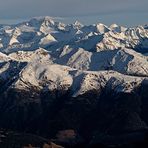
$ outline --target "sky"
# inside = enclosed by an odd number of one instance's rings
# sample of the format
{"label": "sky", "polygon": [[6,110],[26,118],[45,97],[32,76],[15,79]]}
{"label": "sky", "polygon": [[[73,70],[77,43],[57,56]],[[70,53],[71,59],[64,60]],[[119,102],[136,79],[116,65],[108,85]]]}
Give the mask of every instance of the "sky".
{"label": "sky", "polygon": [[104,23],[108,25],[114,23],[126,25],[132,25],[130,26],[141,24],[139,25],[148,24],[148,0],[0,0],[0,24],[7,23],[16,23],[23,20],[29,19],[33,17],[40,16],[49,16],[58,18],[61,21],[67,23],[71,23],[75,21],[76,20],[78,20],[83,23],[88,24],[97,23],[99,22]]}

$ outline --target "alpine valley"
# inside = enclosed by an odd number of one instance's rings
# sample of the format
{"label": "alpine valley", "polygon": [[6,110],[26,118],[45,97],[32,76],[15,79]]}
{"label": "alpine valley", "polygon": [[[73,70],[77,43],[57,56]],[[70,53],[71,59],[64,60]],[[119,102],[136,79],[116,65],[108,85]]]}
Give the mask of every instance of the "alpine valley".
{"label": "alpine valley", "polygon": [[64,24],[56,21],[50,17],[36,17],[28,21],[13,25],[0,25],[0,129],[0,148],[21,148],[24,146],[32,147],[57,148],[62,146],[66,148],[87,148],[118,147],[141,148],[147,144],[148,138],[148,25],[129,28],[113,24],[109,27],[101,23],[90,25],[83,25],[77,21],[73,24]]}

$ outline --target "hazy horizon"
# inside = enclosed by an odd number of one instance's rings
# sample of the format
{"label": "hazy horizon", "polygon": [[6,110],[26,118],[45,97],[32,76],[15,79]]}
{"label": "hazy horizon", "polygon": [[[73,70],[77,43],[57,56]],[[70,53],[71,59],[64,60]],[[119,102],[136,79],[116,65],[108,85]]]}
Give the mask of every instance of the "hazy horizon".
{"label": "hazy horizon", "polygon": [[113,23],[121,24],[127,26],[143,25],[148,23],[147,19],[148,17],[148,11],[147,7],[148,5],[148,1],[146,0],[140,0],[142,1],[134,0],[123,0],[125,1],[117,0],[109,0],[111,1],[105,0],[74,0],[76,1],[68,0],[61,0],[60,2],[57,0],[41,0],[43,1],[35,0],[37,1],[31,0],[27,0],[23,1],[17,0],[6,0],[2,2],[1,1],[0,10],[0,24],[13,24],[17,23],[21,21],[27,20],[33,17],[40,16],[44,16],[59,17],[63,18],[59,21],[66,23],[71,23],[75,21],[76,20],[78,20],[83,23],[87,24],[91,24],[99,22],[109,25]]}

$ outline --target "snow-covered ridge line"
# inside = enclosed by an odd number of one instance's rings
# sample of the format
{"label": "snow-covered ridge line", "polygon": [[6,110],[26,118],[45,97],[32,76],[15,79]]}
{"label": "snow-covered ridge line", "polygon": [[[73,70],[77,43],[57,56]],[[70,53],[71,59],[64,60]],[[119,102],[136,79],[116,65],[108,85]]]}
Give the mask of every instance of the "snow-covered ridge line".
{"label": "snow-covered ridge line", "polygon": [[[100,23],[93,25],[86,26],[76,21],[74,24],[66,24],[55,21],[49,17],[40,17],[38,18],[34,18],[28,21],[15,25],[5,26],[1,26],[0,31],[0,76],[2,85],[6,81],[8,81],[8,88],[27,89],[31,87],[35,87],[39,89],[49,89],[47,90],[61,89],[65,90],[72,89],[73,96],[77,96],[89,90],[96,89],[96,90],[105,85],[110,86],[109,83],[118,84],[118,87],[112,87],[116,90],[131,92],[136,87],[142,83],[148,76],[148,60],[147,56],[148,50],[148,31],[147,27],[139,26],[132,28],[128,28],[114,24],[109,27]],[[112,71],[114,72],[108,75]]]}
{"label": "snow-covered ridge line", "polygon": [[58,50],[56,49],[65,45],[69,45],[73,47],[81,47],[93,51],[111,50],[125,47],[127,48],[131,48],[141,52],[147,52],[147,45],[148,31],[147,27],[139,26],[132,28],[128,28],[121,26],[116,25],[118,24],[113,24],[109,27],[101,23],[96,24],[87,26],[82,24],[77,21],[73,24],[66,24],[59,22],[54,21],[51,17],[45,16],[47,17],[39,17],[33,18],[28,21],[24,22],[14,25],[1,26],[0,31],[0,51],[7,53],[10,53],[15,51],[24,50],[34,50],[39,47],[42,47],[48,49],[52,47],[53,50]]}

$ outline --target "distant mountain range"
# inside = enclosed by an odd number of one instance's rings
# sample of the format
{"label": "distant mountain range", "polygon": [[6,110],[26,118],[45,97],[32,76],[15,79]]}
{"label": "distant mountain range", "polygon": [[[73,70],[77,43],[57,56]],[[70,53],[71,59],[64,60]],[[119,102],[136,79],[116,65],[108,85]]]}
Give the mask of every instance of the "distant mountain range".
{"label": "distant mountain range", "polygon": [[138,26],[134,28],[128,28],[114,24],[109,27],[101,23],[93,25],[86,26],[77,21],[73,24],[65,24],[53,21],[50,17],[39,17],[14,25],[0,25],[0,127],[4,129],[9,129],[21,132],[27,132],[44,136],[53,139],[59,131],[67,130],[71,129],[80,136],[72,136],[72,142],[76,143],[87,141],[87,144],[121,145],[137,141],[144,140],[146,136],[148,128],[148,37],[148,26]]}

